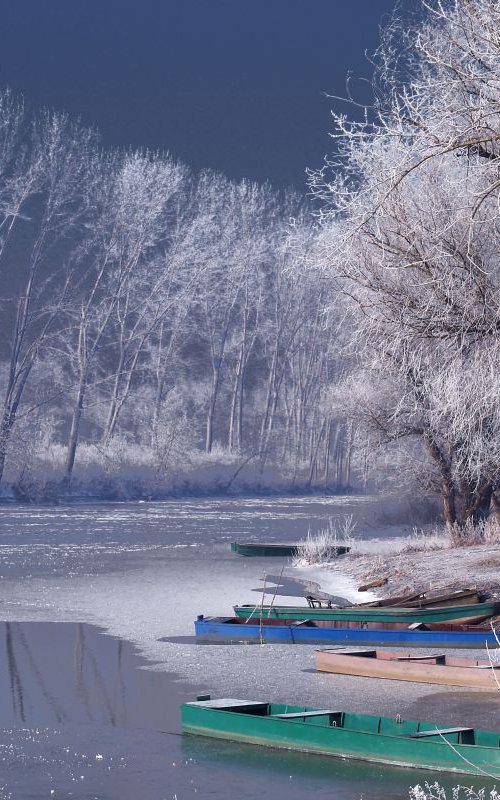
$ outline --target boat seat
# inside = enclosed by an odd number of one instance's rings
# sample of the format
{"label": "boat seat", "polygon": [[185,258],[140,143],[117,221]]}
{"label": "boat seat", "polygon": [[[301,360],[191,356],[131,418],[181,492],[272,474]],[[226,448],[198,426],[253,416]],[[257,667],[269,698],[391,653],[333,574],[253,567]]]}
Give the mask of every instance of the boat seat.
{"label": "boat seat", "polygon": [[428,661],[435,660],[437,665],[444,663],[446,658],[445,654],[440,654],[436,655],[416,655],[402,656],[398,656],[396,660],[399,661],[422,661],[426,660]]}
{"label": "boat seat", "polygon": [[289,719],[305,717],[311,717],[325,715],[341,715],[343,712],[328,710],[313,710],[315,711],[299,712],[294,712],[282,713],[271,715],[276,718]]}
{"label": "boat seat", "polygon": [[374,649],[353,650],[346,648],[337,648],[333,648],[316,650],[316,652],[321,653],[332,653],[336,655],[363,656],[368,656],[375,657],[377,651]]}
{"label": "boat seat", "polygon": [[467,732],[468,733],[472,732],[475,729],[468,727],[451,727],[449,728],[439,728],[423,731],[413,734],[411,738],[421,738],[431,736],[442,735]]}
{"label": "boat seat", "polygon": [[324,608],[332,608],[332,600],[325,597],[321,598],[314,595],[307,595],[306,597],[309,607],[314,608],[322,608],[324,603]]}

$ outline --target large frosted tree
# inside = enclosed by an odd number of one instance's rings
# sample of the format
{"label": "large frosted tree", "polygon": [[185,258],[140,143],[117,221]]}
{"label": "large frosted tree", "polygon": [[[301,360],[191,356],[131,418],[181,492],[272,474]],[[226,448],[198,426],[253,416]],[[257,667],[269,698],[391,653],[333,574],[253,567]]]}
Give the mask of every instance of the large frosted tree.
{"label": "large frosted tree", "polygon": [[[384,413],[371,416],[391,440],[406,435],[420,437],[438,474],[446,522],[454,524],[477,518],[497,492],[500,473],[492,444],[496,434],[499,409],[492,406],[500,317],[500,272],[498,254],[498,172],[500,48],[498,4],[483,0],[460,0],[429,6],[427,18],[416,31],[406,34],[399,29],[396,34],[409,43],[405,65],[412,77],[401,83],[401,63],[395,62],[389,37],[379,51],[381,88],[376,117],[369,124],[347,123],[343,117],[337,118],[341,146],[334,172],[314,176],[312,184],[329,204],[324,214],[331,237],[331,263],[358,311],[357,322],[360,352],[372,381],[381,370],[398,385],[399,401],[388,400]],[[472,404],[468,381],[475,375],[475,400]],[[463,412],[472,406],[478,413]]]}

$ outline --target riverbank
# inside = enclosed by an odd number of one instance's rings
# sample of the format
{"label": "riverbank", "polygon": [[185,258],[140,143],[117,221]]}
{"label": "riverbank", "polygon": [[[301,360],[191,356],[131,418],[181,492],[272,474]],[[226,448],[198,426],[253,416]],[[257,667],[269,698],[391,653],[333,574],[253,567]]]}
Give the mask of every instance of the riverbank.
{"label": "riverbank", "polygon": [[[353,550],[341,559],[328,565],[326,571],[348,576],[357,586],[358,603],[368,598],[366,592],[360,592],[358,587],[381,582],[378,586],[372,585],[371,589],[380,599],[407,593],[446,589],[450,590],[474,587],[500,597],[500,550],[497,543],[493,543],[466,547],[452,548],[443,543],[435,542],[432,549],[412,550],[410,545],[393,542],[384,544],[383,553],[369,553]],[[331,579],[325,574],[324,586],[331,583]],[[389,549],[392,543],[394,550]]]}

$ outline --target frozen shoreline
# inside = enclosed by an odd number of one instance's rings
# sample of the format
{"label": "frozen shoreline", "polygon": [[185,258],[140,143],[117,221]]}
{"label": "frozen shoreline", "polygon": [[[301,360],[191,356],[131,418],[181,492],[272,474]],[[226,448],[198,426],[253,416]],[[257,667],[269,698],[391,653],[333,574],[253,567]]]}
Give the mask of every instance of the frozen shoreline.
{"label": "frozen shoreline", "polygon": [[[314,645],[196,645],[193,622],[201,612],[206,616],[230,615],[234,603],[261,603],[264,572],[280,578],[283,563],[276,559],[240,558],[231,553],[229,543],[237,538],[287,541],[300,538],[306,528],[324,529],[330,517],[354,512],[352,498],[331,498],[321,503],[309,498],[294,501],[145,503],[53,508],[20,506],[0,509],[2,531],[0,597],[3,620],[11,622],[80,622],[96,625],[114,636],[132,643],[147,661],[146,669],[173,673],[186,695],[201,692],[221,696],[252,696],[257,691],[282,703],[298,697],[305,704],[326,708],[333,700],[355,711],[379,712],[438,721],[452,725],[471,723],[487,727],[498,711],[491,699],[452,688],[443,691],[412,683],[395,689],[370,679],[357,680],[349,676],[332,678],[314,670]],[[358,593],[358,569],[362,570],[363,560],[390,563],[384,554],[396,551],[408,543],[408,532],[401,527],[371,529],[372,537],[355,541],[352,556],[340,556],[329,569],[316,567],[296,568],[286,561],[282,576],[318,584],[330,594],[344,596],[356,602],[370,599],[368,593]],[[267,580],[266,602],[272,601],[275,581]],[[290,604],[290,594],[278,595],[277,603]],[[391,581],[386,589],[396,591]]]}
{"label": "frozen shoreline", "polygon": [[337,580],[346,582],[347,586],[355,588],[348,597],[359,602],[372,599],[369,592],[358,592],[358,586],[380,579],[388,579],[385,584],[372,590],[376,596],[383,598],[411,592],[426,591],[437,589],[458,589],[474,587],[500,596],[500,552],[497,543],[454,548],[444,546],[440,549],[432,549],[412,551],[405,550],[401,540],[380,540],[380,550],[368,553],[355,549],[340,559],[317,569],[317,578],[326,592]]}
{"label": "frozen shoreline", "polygon": [[[355,576],[348,567],[344,567],[344,555],[339,562],[332,562],[324,567],[318,566],[298,566],[294,568],[294,575],[299,579],[316,582],[319,586],[321,590],[329,594],[342,597],[353,602],[359,602],[358,583]],[[363,592],[363,597],[368,601],[377,599],[377,595],[371,591]]]}

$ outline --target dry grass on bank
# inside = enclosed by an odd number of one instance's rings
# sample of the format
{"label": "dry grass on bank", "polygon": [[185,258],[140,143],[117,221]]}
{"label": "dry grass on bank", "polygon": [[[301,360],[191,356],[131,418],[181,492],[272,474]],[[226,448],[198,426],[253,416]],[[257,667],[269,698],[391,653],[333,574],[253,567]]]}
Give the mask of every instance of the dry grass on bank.
{"label": "dry grass on bank", "polygon": [[388,597],[407,593],[443,589],[461,589],[475,586],[485,591],[500,595],[500,553],[498,532],[491,528],[475,533],[468,538],[462,535],[458,547],[456,540],[442,528],[435,528],[424,531],[415,529],[403,547],[379,555],[363,554],[352,552],[343,557],[340,569],[352,577],[359,586],[375,581],[386,581],[375,590],[380,597]]}
{"label": "dry grass on bank", "polygon": [[335,559],[338,554],[336,549],[340,546],[352,547],[354,532],[356,525],[351,514],[339,519],[330,519],[328,527],[313,535],[308,531],[307,538],[300,543],[297,548],[297,553],[293,561],[294,566],[317,565],[327,563]]}
{"label": "dry grass on bank", "polygon": [[462,526],[456,524],[451,527],[447,527],[440,525],[431,526],[426,529],[414,527],[412,532],[404,549],[405,552],[412,552],[432,550],[439,550],[447,548],[460,548],[486,544],[500,543],[500,523],[496,516],[492,518],[473,523],[469,520]]}

